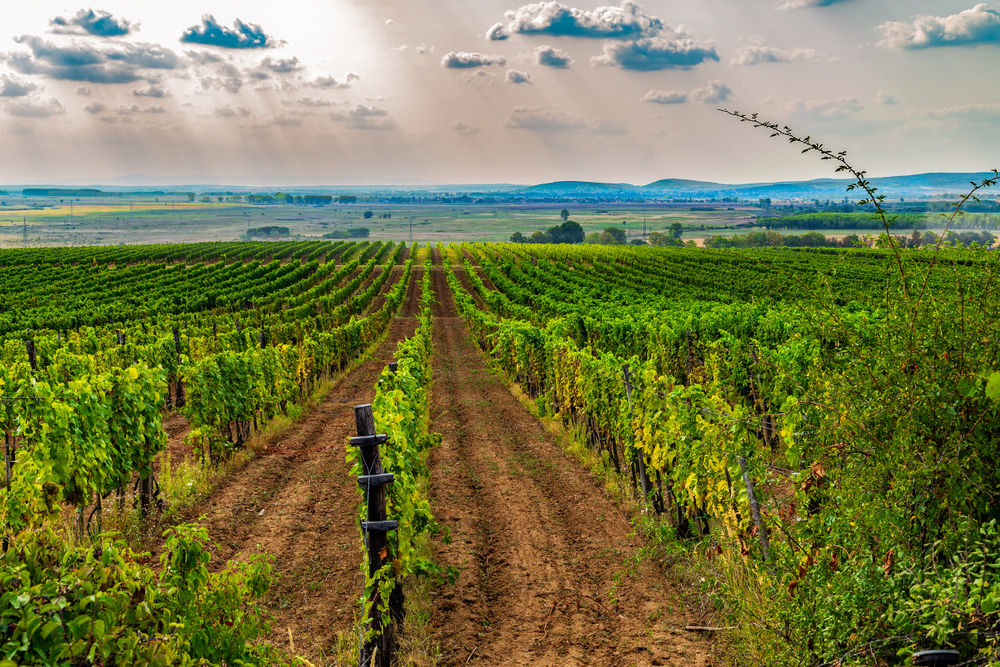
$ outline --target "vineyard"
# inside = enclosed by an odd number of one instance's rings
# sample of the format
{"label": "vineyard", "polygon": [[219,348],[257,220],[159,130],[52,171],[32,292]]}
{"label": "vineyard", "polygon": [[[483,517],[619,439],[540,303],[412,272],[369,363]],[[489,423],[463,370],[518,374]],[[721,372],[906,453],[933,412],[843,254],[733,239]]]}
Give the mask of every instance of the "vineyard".
{"label": "vineyard", "polygon": [[[391,650],[415,664],[634,664],[903,665],[921,650],[954,649],[968,665],[1000,662],[1000,471],[1000,297],[997,253],[972,249],[758,249],[749,251],[580,245],[464,244],[433,248],[381,242],[307,241],[0,250],[0,427],[4,431],[3,556],[0,572],[0,664],[358,664],[386,664]],[[103,528],[122,513],[148,529],[139,539]],[[169,489],[191,466],[204,471],[183,501]],[[354,405],[370,404],[375,433],[355,433]]]}

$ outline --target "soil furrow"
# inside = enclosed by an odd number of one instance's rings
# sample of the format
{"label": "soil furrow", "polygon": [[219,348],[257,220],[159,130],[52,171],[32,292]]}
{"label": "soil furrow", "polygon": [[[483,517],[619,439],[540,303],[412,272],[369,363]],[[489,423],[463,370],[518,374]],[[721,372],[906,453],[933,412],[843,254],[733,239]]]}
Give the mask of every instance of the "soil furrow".
{"label": "soil furrow", "polygon": [[431,493],[435,513],[452,532],[452,545],[437,547],[440,562],[462,569],[457,587],[439,589],[433,619],[444,666],[470,663],[516,665],[707,665],[707,647],[685,636],[686,615],[669,580],[653,565],[636,557],[642,547],[622,510],[606,495],[592,476],[561,450],[550,434],[490,372],[457,313],[442,271],[435,266],[434,282],[442,316],[436,319],[432,429],[443,433],[443,445],[432,452]]}

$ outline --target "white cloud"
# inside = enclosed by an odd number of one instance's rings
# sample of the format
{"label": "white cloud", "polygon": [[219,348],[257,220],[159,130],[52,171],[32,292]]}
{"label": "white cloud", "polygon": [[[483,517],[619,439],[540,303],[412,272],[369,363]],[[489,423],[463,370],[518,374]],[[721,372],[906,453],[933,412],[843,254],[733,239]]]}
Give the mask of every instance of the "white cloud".
{"label": "white cloud", "polygon": [[445,68],[462,69],[467,69],[495,65],[504,66],[507,60],[503,56],[497,55],[484,54],[475,52],[450,52],[443,57],[441,61],[441,66]]}
{"label": "white cloud", "polygon": [[538,46],[534,51],[534,60],[537,64],[548,67],[563,69],[567,68],[574,62],[569,55],[562,51],[547,45]]}
{"label": "white cloud", "polygon": [[523,83],[532,84],[533,80],[529,73],[522,71],[512,69],[508,69],[506,73],[505,82],[518,84]]}
{"label": "white cloud", "polygon": [[505,13],[507,24],[498,23],[487,31],[487,40],[501,40],[518,33],[588,38],[633,39],[653,36],[664,27],[661,21],[645,14],[642,6],[631,0],[625,0],[618,6],[603,6],[591,11],[577,9],[558,2],[540,2],[526,5]]}
{"label": "white cloud", "polygon": [[895,96],[886,93],[880,90],[877,95],[877,103],[881,105],[894,105],[898,103]]}
{"label": "white cloud", "polygon": [[829,119],[841,119],[853,115],[865,107],[855,98],[849,98],[845,97],[832,100],[808,101],[796,100],[789,104],[788,111],[791,116]]}
{"label": "white cloud", "polygon": [[722,102],[729,98],[734,94],[731,88],[720,80],[713,80],[703,87],[695,89],[690,96],[692,100],[713,104]]}
{"label": "white cloud", "polygon": [[846,0],[787,0],[777,8],[781,10],[801,9],[813,7],[825,7],[843,2]]}
{"label": "white cloud", "polygon": [[596,134],[621,135],[627,132],[624,124],[619,120],[602,118],[588,119],[579,114],[539,107],[517,106],[511,112],[505,124],[506,128],[517,129],[522,129],[545,133],[573,131],[580,131]]}
{"label": "white cloud", "polygon": [[823,60],[825,55],[811,48],[799,48],[786,50],[759,44],[755,44],[739,48],[729,64],[735,66],[746,66],[764,63],[786,63],[798,61],[816,61]]}
{"label": "white cloud", "polygon": [[478,134],[480,131],[480,127],[472,126],[460,121],[456,121],[451,124],[451,128],[459,134],[465,136],[472,136]]}
{"label": "white cloud", "polygon": [[687,92],[658,90],[651,90],[640,100],[643,102],[659,104],[679,104],[687,102],[689,96]]}
{"label": "white cloud", "polygon": [[52,97],[45,100],[38,98],[19,99],[6,105],[6,111],[11,115],[20,117],[43,118],[66,113],[65,108],[56,98]]}
{"label": "white cloud", "polygon": [[912,22],[887,22],[878,26],[877,30],[882,33],[883,39],[877,43],[881,46],[892,49],[918,49],[945,46],[971,45],[1000,42],[1000,12],[991,8],[985,3],[981,3],[970,9],[950,16],[942,17],[920,15]]}
{"label": "white cloud", "polygon": [[594,66],[618,66],[624,69],[642,71],[656,71],[666,69],[688,69],[707,61],[718,61],[719,58],[712,44],[695,40],[679,31],[667,38],[659,37],[648,38],[630,42],[612,42],[604,45],[604,55],[592,57],[590,62]]}

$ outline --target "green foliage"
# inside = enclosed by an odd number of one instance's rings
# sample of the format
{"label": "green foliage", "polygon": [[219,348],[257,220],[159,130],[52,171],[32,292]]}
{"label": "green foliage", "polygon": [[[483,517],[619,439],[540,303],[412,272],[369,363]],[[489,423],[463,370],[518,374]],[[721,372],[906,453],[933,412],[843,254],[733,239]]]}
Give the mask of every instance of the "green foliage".
{"label": "green foliage", "polygon": [[209,572],[210,551],[206,530],[183,524],[169,531],[159,568],[149,566],[149,554],[137,554],[112,536],[103,536],[92,546],[69,547],[61,537],[48,529],[23,533],[0,561],[0,656],[19,665],[93,664],[130,666],[226,664],[267,665],[281,661],[271,648],[256,645],[256,640],[269,631],[268,622],[256,600],[265,594],[272,582],[271,568],[266,558],[257,555],[242,563],[231,563],[216,573]]}

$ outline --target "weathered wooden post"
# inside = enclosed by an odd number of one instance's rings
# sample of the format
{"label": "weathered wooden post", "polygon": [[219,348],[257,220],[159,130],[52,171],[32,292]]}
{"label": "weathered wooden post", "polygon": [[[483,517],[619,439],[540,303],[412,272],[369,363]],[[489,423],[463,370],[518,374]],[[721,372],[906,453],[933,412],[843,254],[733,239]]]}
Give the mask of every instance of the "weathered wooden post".
{"label": "weathered wooden post", "polygon": [[[374,578],[388,557],[388,531],[398,528],[398,521],[386,521],[386,495],[384,486],[393,480],[392,474],[383,472],[378,445],[387,441],[386,435],[376,435],[373,411],[370,403],[354,407],[358,437],[351,438],[351,444],[360,448],[363,475],[359,476],[358,483],[363,488],[367,520],[362,522],[362,533],[365,541],[368,566],[368,579]],[[383,604],[377,586],[373,586],[368,595],[369,610],[363,622],[363,634],[372,636],[363,641],[359,654],[359,664],[365,667],[389,667],[393,645],[392,627],[383,627],[379,608]]]}
{"label": "weathered wooden post", "polygon": [[745,456],[740,456],[738,459],[742,472],[753,519],[758,531],[759,540],[764,553],[765,562],[770,562],[770,547],[767,535],[766,527],[763,522],[758,501],[755,492],[754,485],[748,473],[748,468]]}
{"label": "weathered wooden post", "polygon": [[30,366],[33,371],[37,371],[37,364],[35,342],[30,339],[26,341],[26,349],[29,361]]}
{"label": "weathered wooden post", "polygon": [[[175,377],[177,394],[176,397],[176,407],[183,408],[185,405],[184,386],[179,376]],[[179,366],[181,353],[180,331],[177,327],[173,327],[172,331],[174,340],[178,366]]]}
{"label": "weathered wooden post", "polygon": [[[647,473],[644,458],[640,450],[636,450],[636,464],[644,500],[648,501],[650,492],[652,487]],[[629,364],[624,364],[622,368],[624,376],[628,402],[630,411],[630,417],[634,417],[633,408],[631,399],[632,385],[630,381],[631,374]]]}

